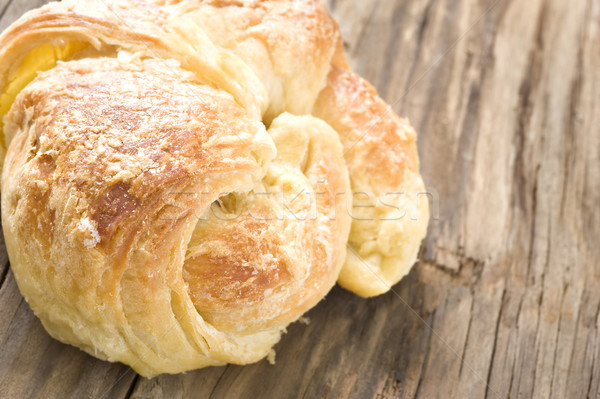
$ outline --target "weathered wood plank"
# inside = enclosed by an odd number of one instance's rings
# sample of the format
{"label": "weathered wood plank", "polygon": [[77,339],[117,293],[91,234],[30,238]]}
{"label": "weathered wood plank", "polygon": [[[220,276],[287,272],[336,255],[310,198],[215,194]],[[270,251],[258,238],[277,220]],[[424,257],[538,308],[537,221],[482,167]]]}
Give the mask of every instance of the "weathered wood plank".
{"label": "weathered wood plank", "polygon": [[48,0],[0,0],[0,32],[4,30],[7,27],[15,20],[27,11],[45,4],[49,2]]}
{"label": "weathered wood plank", "polygon": [[[11,273],[5,272],[0,296],[0,396],[176,398],[336,397],[346,398],[517,397],[594,398],[600,396],[600,211],[600,5],[599,1],[519,0],[328,0],[327,5],[340,22],[351,64],[376,86],[399,114],[409,116],[419,133],[419,147],[425,180],[434,199],[433,218],[419,263],[392,293],[364,301],[337,287],[308,315],[311,324],[294,323],[277,347],[277,361],[274,367],[264,361],[254,365],[210,368],[181,375],[141,379],[125,367],[99,361],[49,338],[20,296]],[[44,0],[0,0],[0,29]],[[0,247],[0,267],[6,263]]]}

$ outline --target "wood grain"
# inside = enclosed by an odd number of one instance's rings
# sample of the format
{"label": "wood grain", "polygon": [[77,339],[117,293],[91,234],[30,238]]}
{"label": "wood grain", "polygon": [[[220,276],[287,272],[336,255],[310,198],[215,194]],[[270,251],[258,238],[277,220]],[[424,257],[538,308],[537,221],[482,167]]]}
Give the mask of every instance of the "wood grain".
{"label": "wood grain", "polygon": [[[372,0],[328,0],[328,7],[340,22],[348,54],[354,68],[373,83],[399,114],[408,116],[418,131],[422,171],[433,202],[433,219],[416,268],[388,294],[365,301],[337,287],[309,314],[310,324],[294,323],[277,347],[277,361],[274,367],[264,361],[254,365],[210,368],[181,375],[142,379],[124,366],[102,362],[49,338],[18,292],[4,250],[0,250],[0,397],[269,398],[293,397],[370,398],[530,398],[600,398],[600,8],[598,0]],[[44,0],[0,0],[0,29]]]}

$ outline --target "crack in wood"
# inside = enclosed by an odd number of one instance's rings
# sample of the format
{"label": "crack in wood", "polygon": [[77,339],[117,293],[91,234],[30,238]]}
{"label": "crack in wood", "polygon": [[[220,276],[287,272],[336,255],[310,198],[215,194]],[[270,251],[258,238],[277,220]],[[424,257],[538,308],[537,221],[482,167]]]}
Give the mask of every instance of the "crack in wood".
{"label": "crack in wood", "polygon": [[418,382],[416,388],[414,397],[417,398],[419,397],[419,393],[423,383],[425,375],[426,367],[429,362],[430,351],[432,338],[433,334],[433,321],[435,318],[435,311],[429,317],[428,325],[431,327],[428,330],[429,339],[428,340],[428,345],[426,346],[426,350],[424,360],[422,364]]}
{"label": "crack in wood", "polygon": [[212,398],[216,391],[219,386],[222,379],[225,375],[228,370],[230,365],[226,365],[224,368],[223,372],[220,374],[211,391],[208,397],[209,399]]}
{"label": "crack in wood", "polygon": [[140,375],[136,373],[135,377],[133,379],[130,384],[128,389],[124,397],[124,399],[130,399],[134,393],[135,389],[137,386],[140,380]]}
{"label": "crack in wood", "polygon": [[460,366],[458,374],[459,381],[462,374],[463,368],[465,364],[465,359],[467,346],[469,342],[469,338],[470,336],[473,319],[473,309],[475,305],[474,294],[473,290],[471,290],[471,295],[473,299],[471,300],[471,304],[469,312],[469,316],[467,330],[462,350],[460,357]]}
{"label": "crack in wood", "polygon": [[[513,383],[515,379],[515,376],[519,376],[515,369],[517,365],[518,359],[515,355],[512,360],[510,379],[508,389],[509,396],[512,391],[513,387]],[[524,295],[521,295],[516,314],[515,319],[517,322],[515,335],[518,336],[519,334],[519,325],[520,315],[522,308],[524,300]],[[507,352],[509,348],[509,345],[507,345]]]}
{"label": "crack in wood", "polygon": [[[595,377],[597,373],[596,368],[597,366],[598,356],[600,353],[600,345],[599,341],[600,337],[600,303],[596,310],[595,320],[596,332],[596,336],[598,338],[594,341],[593,346],[594,347],[591,367],[590,378],[587,393],[587,398],[590,399],[592,396],[592,389],[594,381],[594,377]],[[599,392],[595,392],[598,394]],[[598,389],[598,387],[595,388]]]}
{"label": "crack in wood", "polygon": [[7,262],[0,270],[0,290],[2,289],[7,279],[8,274],[10,270],[10,264]]}
{"label": "crack in wood", "polygon": [[500,302],[500,306],[497,319],[495,328],[494,343],[492,348],[492,352],[490,358],[490,365],[488,369],[488,373],[486,379],[486,388],[485,392],[484,399],[487,399],[491,391],[498,396],[491,388],[491,381],[493,368],[497,345],[499,330],[505,303],[505,298],[507,291],[504,287],[501,297]]}

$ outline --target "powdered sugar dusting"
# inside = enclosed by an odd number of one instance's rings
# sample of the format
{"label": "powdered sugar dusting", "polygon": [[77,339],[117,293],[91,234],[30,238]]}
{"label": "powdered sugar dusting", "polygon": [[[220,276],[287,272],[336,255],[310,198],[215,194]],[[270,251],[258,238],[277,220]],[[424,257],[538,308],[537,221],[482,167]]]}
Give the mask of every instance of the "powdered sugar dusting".
{"label": "powdered sugar dusting", "polygon": [[83,242],[87,248],[94,248],[100,241],[100,237],[96,228],[91,222],[89,218],[82,218],[78,224],[78,230],[85,233],[86,232],[90,233],[91,237],[89,238],[85,238]]}

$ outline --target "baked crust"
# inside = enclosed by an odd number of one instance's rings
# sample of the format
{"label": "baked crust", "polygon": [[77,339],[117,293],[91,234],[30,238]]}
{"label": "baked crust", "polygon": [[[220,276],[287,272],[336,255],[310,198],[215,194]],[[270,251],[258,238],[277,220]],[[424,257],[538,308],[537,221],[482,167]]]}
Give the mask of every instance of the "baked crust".
{"label": "baked crust", "polygon": [[[65,0],[27,13],[0,36],[0,84],[2,128],[6,151],[2,173],[2,221],[8,253],[21,292],[51,335],[106,360],[125,362],[145,377],[225,363],[245,364],[265,358],[285,328],[324,297],[336,281],[364,297],[388,291],[412,266],[427,224],[427,202],[417,198],[424,185],[419,175],[414,130],[390,111],[371,86],[347,69],[338,28],[319,1],[113,0],[105,2]],[[363,207],[362,193],[377,204],[374,208]],[[401,190],[410,195],[394,197]]]}
{"label": "baked crust", "polygon": [[428,200],[423,182],[419,172],[419,163],[416,145],[416,133],[408,121],[398,117],[380,97],[370,84],[348,69],[333,66],[329,74],[327,87],[321,92],[314,109],[314,115],[329,123],[338,133],[344,148],[344,155],[350,175],[353,204],[351,211],[353,222],[348,244],[347,259],[339,278],[340,285],[362,296],[375,296],[386,292],[407,273],[415,262],[421,242],[426,233],[429,216]]}

